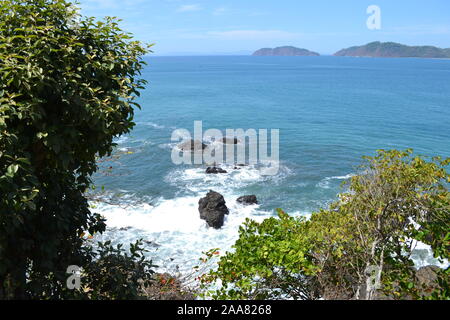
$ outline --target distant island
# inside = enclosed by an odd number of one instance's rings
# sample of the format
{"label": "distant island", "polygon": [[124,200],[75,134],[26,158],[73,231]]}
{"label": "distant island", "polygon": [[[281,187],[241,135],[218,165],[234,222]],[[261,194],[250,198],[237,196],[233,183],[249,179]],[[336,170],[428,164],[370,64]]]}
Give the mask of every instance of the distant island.
{"label": "distant island", "polygon": [[310,51],[306,49],[298,48],[291,46],[282,46],[284,47],[270,48],[264,48],[260,49],[253,53],[253,56],[318,56],[321,54],[314,52]]}
{"label": "distant island", "polygon": [[432,46],[409,46],[393,42],[372,42],[362,46],[355,46],[341,50],[335,53],[334,56],[342,56],[365,57],[406,57],[429,58],[450,58],[450,48],[444,49]]}

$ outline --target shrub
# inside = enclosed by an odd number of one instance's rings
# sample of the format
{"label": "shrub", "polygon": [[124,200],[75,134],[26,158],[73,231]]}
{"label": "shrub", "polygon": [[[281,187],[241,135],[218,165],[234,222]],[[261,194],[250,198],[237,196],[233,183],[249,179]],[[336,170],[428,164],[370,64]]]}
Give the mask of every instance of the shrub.
{"label": "shrub", "polygon": [[[346,192],[339,195],[339,200],[331,204],[328,209],[313,213],[309,220],[290,217],[279,209],[279,219],[271,218],[261,223],[248,220],[240,230],[239,238],[231,251],[220,258],[217,269],[205,274],[202,279],[203,287],[207,288],[210,283],[220,280],[223,286],[206,294],[215,298],[248,299],[270,299],[287,298],[314,299],[320,296],[327,299],[366,299],[389,298],[393,299],[414,298],[449,299],[449,269],[439,271],[437,289],[431,293],[424,292],[418,283],[411,255],[416,239],[431,245],[436,259],[449,259],[450,195],[447,186],[450,181],[450,176],[445,169],[450,162],[437,157],[430,160],[412,154],[412,149],[402,152],[394,150],[388,151],[380,150],[375,157],[365,157],[366,161],[361,167],[361,174],[352,177]],[[213,257],[209,252],[207,259]]]}

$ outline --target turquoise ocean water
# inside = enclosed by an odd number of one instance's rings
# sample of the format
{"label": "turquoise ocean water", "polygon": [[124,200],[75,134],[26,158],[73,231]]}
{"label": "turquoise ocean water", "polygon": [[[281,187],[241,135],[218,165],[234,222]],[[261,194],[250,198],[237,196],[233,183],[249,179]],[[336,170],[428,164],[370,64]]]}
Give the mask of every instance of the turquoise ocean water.
{"label": "turquoise ocean water", "polygon": [[[96,211],[105,215],[108,220],[108,231],[102,238],[124,243],[143,238],[155,262],[168,269],[179,268],[185,272],[196,264],[202,252],[215,247],[228,249],[236,238],[239,226],[245,218],[262,219],[275,214],[275,208],[280,207],[292,214],[305,215],[324,206],[336,198],[341,183],[355,173],[363,155],[373,155],[376,149],[398,149],[413,148],[417,154],[450,156],[450,60],[326,57],[274,57],[229,56],[225,57],[148,57],[143,76],[149,83],[139,99],[143,109],[135,113],[136,126],[131,134],[117,138],[117,152],[122,154],[121,158],[101,165],[114,167],[111,172],[96,175],[94,181],[97,186],[104,186],[109,203],[97,204]],[[204,129],[280,129],[280,170],[276,176],[262,176],[256,168],[248,167],[217,176],[205,175],[203,166],[177,166],[171,162],[171,151],[175,144],[170,140],[173,129],[184,128],[193,131],[194,120],[202,120]],[[221,230],[209,229],[199,217],[197,201],[211,189],[223,194],[231,212]],[[256,194],[260,202],[258,206],[243,207],[234,202],[237,197],[246,194]],[[418,265],[429,263],[427,249],[420,246],[415,258]]]}

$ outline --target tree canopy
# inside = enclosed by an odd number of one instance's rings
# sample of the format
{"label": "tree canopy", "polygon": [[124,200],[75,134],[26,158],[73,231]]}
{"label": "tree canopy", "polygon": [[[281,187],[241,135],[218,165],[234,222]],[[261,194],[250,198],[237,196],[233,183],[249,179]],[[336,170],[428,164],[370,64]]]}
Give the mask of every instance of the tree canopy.
{"label": "tree canopy", "polygon": [[83,233],[95,234],[105,229],[104,219],[90,209],[84,193],[91,183],[90,177],[97,169],[96,158],[111,154],[114,137],[129,132],[133,126],[133,107],[139,107],[135,100],[145,83],[139,76],[144,64],[142,57],[149,49],[119,28],[117,19],[109,18],[101,21],[81,16],[73,4],[64,0],[5,0],[0,3],[0,259],[0,298],[61,297],[66,293],[66,270],[69,265],[87,265],[93,260],[84,244]]}

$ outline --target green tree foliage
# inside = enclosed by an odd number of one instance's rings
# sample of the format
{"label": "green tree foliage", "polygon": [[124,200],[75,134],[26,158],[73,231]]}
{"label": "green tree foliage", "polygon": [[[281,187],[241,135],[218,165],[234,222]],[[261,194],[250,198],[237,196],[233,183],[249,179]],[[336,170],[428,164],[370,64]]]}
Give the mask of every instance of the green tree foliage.
{"label": "green tree foliage", "polygon": [[148,50],[138,42],[131,41],[131,37],[118,27],[118,21],[112,18],[102,21],[81,17],[74,5],[63,0],[5,0],[0,3],[0,262],[0,298],[59,297],[64,291],[67,265],[89,265],[91,257],[80,234],[86,231],[92,234],[105,230],[104,219],[90,211],[84,193],[90,184],[90,177],[97,169],[96,158],[111,154],[114,137],[129,132],[133,125],[133,106],[139,107],[134,100],[145,82],[139,78],[143,63],[141,58]]}
{"label": "green tree foliage", "polygon": [[143,241],[138,241],[134,244],[130,244],[129,253],[124,249],[122,244],[118,244],[116,247],[112,246],[110,241],[103,243],[98,243],[98,250],[94,250],[90,251],[92,256],[90,262],[84,266],[80,281],[81,283],[81,288],[73,293],[76,298],[84,299],[86,298],[98,300],[125,299],[146,299],[144,290],[154,284],[154,272],[151,268],[156,267],[143,254],[147,251],[141,246]]}
{"label": "green tree foliage", "polygon": [[[307,237],[298,236],[305,234],[307,225],[303,219],[296,219],[279,210],[279,218],[269,218],[260,223],[247,219],[239,231],[239,238],[234,246],[235,251],[220,258],[218,269],[202,276],[201,281],[205,288],[220,278],[222,285],[220,289],[211,293],[215,299],[249,299],[253,300],[268,299],[281,299],[288,297],[299,299],[313,299],[317,297],[314,288],[314,279],[310,276],[316,274],[317,268],[309,255],[312,249],[311,244]],[[218,254],[217,248],[206,253],[206,261]]]}
{"label": "green tree foliage", "polygon": [[[436,259],[449,259],[450,215],[450,194],[447,188],[450,178],[445,168],[450,164],[450,159],[443,160],[437,157],[427,160],[422,157],[412,155],[412,150],[401,152],[395,150],[387,151],[380,150],[375,157],[365,157],[366,161],[361,167],[361,174],[353,177],[348,186],[348,191],[339,195],[339,200],[331,204],[329,208],[312,214],[311,219],[292,218],[279,209],[279,219],[271,218],[260,223],[248,220],[240,230],[240,235],[232,250],[220,258],[217,269],[203,276],[202,281],[205,288],[219,279],[223,285],[218,289],[208,293],[215,298],[250,299],[267,299],[290,298],[313,299],[320,296],[329,299],[374,299],[386,297],[397,299],[408,298],[429,298],[442,299],[449,298],[449,269],[439,271],[439,287],[431,294],[419,286],[411,256],[416,239],[431,245]],[[207,258],[214,256],[209,252]]]}

